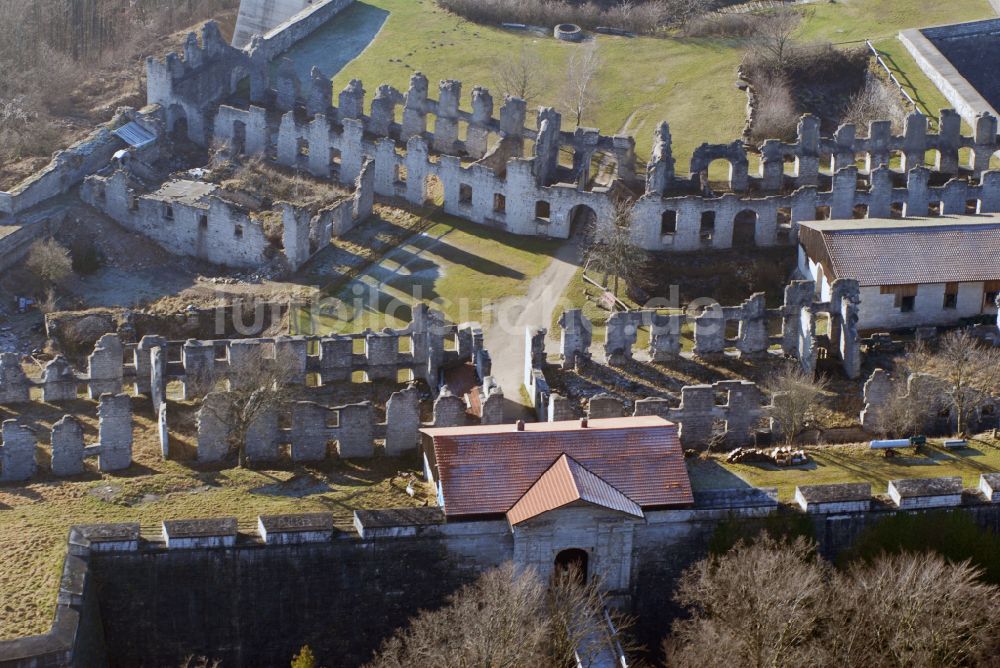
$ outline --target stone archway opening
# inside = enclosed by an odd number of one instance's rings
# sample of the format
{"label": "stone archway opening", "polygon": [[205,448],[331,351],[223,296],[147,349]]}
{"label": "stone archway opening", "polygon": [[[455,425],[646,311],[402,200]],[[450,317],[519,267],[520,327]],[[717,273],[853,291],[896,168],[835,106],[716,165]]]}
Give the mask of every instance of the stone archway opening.
{"label": "stone archway opening", "polygon": [[575,238],[588,239],[593,237],[596,231],[597,225],[597,214],[593,209],[586,205],[581,204],[573,207],[569,214],[569,234],[571,238]]}
{"label": "stone archway opening", "polygon": [[581,584],[586,583],[588,579],[588,569],[589,555],[585,550],[577,548],[571,548],[560,551],[557,555],[554,562],[556,575],[569,574],[577,578]]}
{"label": "stone archway opening", "polygon": [[748,209],[740,212],[734,217],[732,244],[733,248],[752,248],[756,246],[756,229],[758,218],[757,213],[752,210]]}

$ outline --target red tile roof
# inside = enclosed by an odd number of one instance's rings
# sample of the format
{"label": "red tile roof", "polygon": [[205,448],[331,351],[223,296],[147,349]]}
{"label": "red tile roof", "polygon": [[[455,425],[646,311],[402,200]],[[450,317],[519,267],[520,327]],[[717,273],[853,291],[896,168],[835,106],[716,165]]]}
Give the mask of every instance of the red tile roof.
{"label": "red tile roof", "polygon": [[944,218],[935,223],[921,220],[857,221],[802,223],[805,232],[804,239],[809,240],[809,230],[815,230],[821,234],[823,248],[809,250],[828,259],[831,279],[844,278],[857,280],[861,286],[875,286],[1000,280],[1000,221],[995,218]]}
{"label": "red tile roof", "polygon": [[507,518],[512,526],[544,513],[577,501],[582,501],[638,517],[644,517],[641,508],[633,501],[574,460],[563,453],[556,461],[528,490],[507,513]]}
{"label": "red tile roof", "polygon": [[589,427],[581,428],[579,421],[529,423],[519,432],[513,424],[423,429],[431,438],[447,517],[507,513],[563,453],[569,455],[589,471],[642,508],[691,504],[693,497],[675,425],[657,416],[589,420]]}

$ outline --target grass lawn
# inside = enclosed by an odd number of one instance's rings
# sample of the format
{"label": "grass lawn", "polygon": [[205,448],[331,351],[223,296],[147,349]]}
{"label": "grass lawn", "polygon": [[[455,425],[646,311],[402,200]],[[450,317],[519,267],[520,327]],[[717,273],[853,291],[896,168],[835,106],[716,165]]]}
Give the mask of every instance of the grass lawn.
{"label": "grass lawn", "polygon": [[368,328],[403,327],[411,321],[411,307],[421,301],[430,303],[453,322],[479,321],[486,327],[491,323],[491,306],[503,298],[521,296],[527,292],[530,281],[541,273],[549,263],[560,242],[504,233],[443,214],[432,214],[428,227],[389,252],[374,265],[346,284],[335,289],[332,295],[343,303],[336,316],[319,314],[315,320],[317,332],[358,332]]}
{"label": "grass lawn", "polygon": [[[609,134],[624,132],[635,136],[640,157],[648,155],[655,126],[662,120],[670,121],[678,172],[687,172],[690,153],[702,142],[728,142],[740,136],[745,119],[746,96],[733,85],[743,48],[738,40],[597,36],[603,64],[598,77],[599,103],[586,115],[584,122]],[[450,77],[465,82],[462,103],[468,109],[470,89],[476,84],[494,88],[493,64],[525,47],[535,49],[546,66],[546,77],[557,83],[564,72],[569,54],[579,46],[548,38],[475,24],[437,8],[433,0],[366,0],[366,4],[390,12],[374,42],[334,78],[335,91],[342,89],[351,78],[362,78],[370,97],[380,83],[389,83],[405,91],[410,74],[421,70],[432,83],[432,97],[436,97],[436,82]],[[900,29],[994,17],[988,0],[956,0],[947,4],[925,0],[840,0],[808,5],[809,19],[800,27],[800,38],[856,46],[867,38],[888,55],[903,82],[912,86],[911,92],[932,114],[947,103],[895,38]],[[556,105],[558,95],[558,83],[550,84],[537,104]],[[497,110],[503,96],[493,91]]]}
{"label": "grass lawn", "polygon": [[867,445],[836,445],[806,448],[812,461],[805,466],[785,468],[760,464],[726,464],[721,456],[706,460],[689,460],[689,469],[695,489],[718,489],[744,486],[748,484],[759,487],[777,487],[781,501],[792,501],[796,485],[807,485],[858,482],[871,482],[874,494],[885,493],[888,481],[896,479],[962,476],[965,487],[978,487],[980,474],[1000,471],[1000,444],[988,438],[970,440],[971,448],[949,451],[935,445],[923,448],[917,453],[908,448],[903,456],[888,459],[879,452],[872,452]]}
{"label": "grass lawn", "polygon": [[[51,623],[70,525],[128,521],[141,523],[145,535],[158,535],[161,520],[231,515],[239,518],[241,531],[253,532],[257,514],[332,511],[339,529],[352,530],[352,510],[360,508],[397,507],[436,502],[421,484],[415,499],[405,493],[408,477],[421,471],[418,457],[350,462],[330,462],[312,466],[276,465],[273,469],[247,470],[199,466],[180,461],[162,461],[156,439],[156,424],[148,410],[135,410],[134,466],[123,472],[107,475],[93,470],[66,480],[44,475],[29,484],[0,486],[0,553],[4,567],[0,569],[0,640],[47,631]],[[65,405],[32,404],[21,413],[12,413],[8,406],[0,410],[0,416],[47,427],[67,410]],[[71,409],[83,423],[88,443],[96,437],[96,403],[80,400]],[[186,428],[172,435],[172,448],[182,454],[191,452],[193,436]],[[42,447],[42,458],[47,457],[47,445]],[[172,410],[183,411],[183,406],[172,405]]]}

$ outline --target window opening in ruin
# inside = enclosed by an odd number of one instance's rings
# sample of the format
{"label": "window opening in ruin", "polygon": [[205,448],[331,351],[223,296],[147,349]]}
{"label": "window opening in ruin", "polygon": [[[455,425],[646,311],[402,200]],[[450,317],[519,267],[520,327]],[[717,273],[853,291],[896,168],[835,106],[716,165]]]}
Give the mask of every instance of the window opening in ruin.
{"label": "window opening in ruin", "polygon": [[453,332],[452,333],[445,335],[443,339],[443,345],[445,351],[457,351],[458,347],[457,334]]}
{"label": "window opening in ruin", "polygon": [[732,243],[733,247],[742,247],[746,248],[756,246],[756,241],[755,236],[758,217],[755,211],[747,209],[738,213],[734,219],[733,228],[733,238]]}
{"label": "window opening in ruin", "polygon": [[940,170],[941,154],[938,149],[929,149],[925,151],[924,160],[924,165],[930,169]]}
{"label": "window opening in ruin", "polygon": [[661,216],[661,228],[660,233],[661,237],[665,236],[669,236],[671,237],[676,234],[677,228],[677,212],[673,210],[665,210]]}
{"label": "window opening in ruin", "polygon": [[933,201],[928,204],[928,216],[937,217],[941,215],[941,210],[942,206],[940,201]]}
{"label": "window opening in ruin", "polygon": [[208,216],[204,214],[200,214],[198,220],[200,229],[205,230],[208,228]]}
{"label": "window opening in ruin", "polygon": [[401,185],[405,184],[407,180],[407,171],[405,165],[397,164],[394,169],[395,176],[394,178],[394,182]]}
{"label": "window opening in ruin", "polygon": [[241,154],[245,152],[246,138],[246,124],[241,121],[235,121],[233,125],[233,134],[232,149],[235,154]]}
{"label": "window opening in ruin", "polygon": [[945,309],[957,309],[958,284],[956,282],[946,283],[943,307]]}
{"label": "window opening in ruin", "polygon": [[172,221],[174,220],[174,214],[172,206],[168,205],[165,205],[163,211],[163,216],[165,220]]}
{"label": "window opening in ruin", "polygon": [[444,187],[440,178],[436,174],[432,174],[425,177],[424,188],[424,196],[425,204],[432,205],[436,205],[441,206],[444,202]]}
{"label": "window opening in ruin", "polygon": [[309,156],[309,143],[307,139],[300,137],[297,140],[297,155],[301,158]]}
{"label": "window opening in ruin", "polygon": [[329,429],[334,429],[339,428],[340,424],[340,414],[339,410],[331,410],[326,413],[325,423],[325,427]]}
{"label": "window opening in ruin", "polygon": [[98,183],[96,189],[96,198],[98,202],[104,203],[106,200],[106,194],[105,187],[102,183]]}
{"label": "window opening in ruin", "polygon": [[705,211],[701,213],[699,234],[702,245],[711,245],[714,237],[715,223],[716,215],[714,211]]}
{"label": "window opening in ruin", "polygon": [[889,159],[888,166],[892,169],[898,171],[906,171],[907,168],[905,155],[902,151],[894,150],[889,152]]}
{"label": "window opening in ruin", "polygon": [[326,452],[327,458],[335,458],[339,457],[339,441],[335,440],[328,440],[326,443]]}
{"label": "window opening in ruin", "polygon": [[817,206],[815,210],[815,220],[829,220],[831,217],[831,210],[829,206]]}
{"label": "window opening in ruin", "polygon": [[597,215],[595,211],[588,206],[580,204],[573,207],[569,214],[570,232],[570,236],[576,238],[591,238],[595,233],[597,226]]}
{"label": "window opening in ruin", "polygon": [[835,170],[835,162],[833,154],[829,153],[822,153],[819,158],[819,171],[822,173],[833,174]]}
{"label": "window opening in ruin", "polygon": [[570,573],[576,576],[579,580],[581,584],[586,582],[588,578],[588,566],[589,556],[586,551],[578,548],[571,548],[559,552],[556,557],[554,563],[556,574]]}
{"label": "window opening in ruin", "polygon": [[905,217],[905,203],[901,202],[892,202],[890,208],[889,218],[897,219]]}
{"label": "window opening in ruin", "polygon": [[137,211],[139,208],[139,200],[138,196],[134,195],[129,195],[129,211]]}
{"label": "window opening in ruin", "polygon": [[974,165],[974,151],[969,147],[963,147],[959,149],[959,168],[972,169]]}
{"label": "window opening in ruin", "polygon": [[352,372],[351,378],[351,382],[357,384],[362,384],[368,382],[368,377],[367,372],[361,370]]}
{"label": "window opening in ruin", "polygon": [[408,336],[399,336],[397,339],[397,350],[399,353],[412,354],[413,350],[413,342],[412,337]]}
{"label": "window opening in ruin", "polygon": [[341,164],[341,150],[334,148],[330,148],[329,157],[329,167],[330,165],[332,175],[339,175],[339,172]]}
{"label": "window opening in ruin", "polygon": [[536,219],[543,220],[547,222],[549,221],[551,213],[549,202],[540,200],[536,202],[535,209],[535,215]]}
{"label": "window opening in ruin", "polygon": [[322,383],[320,374],[316,373],[308,373],[305,379],[305,383],[307,387],[321,387]]}
{"label": "window opening in ruin", "polygon": [[408,383],[414,380],[413,373],[411,369],[404,368],[397,370],[397,377],[396,379],[397,383],[403,384]]}
{"label": "window opening in ruin", "polygon": [[912,312],[914,310],[915,302],[915,296],[905,296],[901,298],[900,311],[904,313]]}
{"label": "window opening in ruin", "polygon": [[243,229],[242,225],[236,225],[234,229],[234,237],[238,238],[242,238],[243,236]]}
{"label": "window opening in ruin", "polygon": [[505,195],[499,193],[495,193],[493,201],[493,211],[496,213],[505,213],[506,205],[506,200]]}
{"label": "window opening in ruin", "polygon": [[792,224],[791,223],[791,207],[779,207],[777,211],[777,222],[776,239],[778,243],[789,243],[791,239]]}
{"label": "window opening in ruin", "polygon": [[854,219],[864,219],[868,217],[869,209],[868,204],[856,204],[853,209],[852,214]]}
{"label": "window opening in ruin", "polygon": [[970,199],[966,201],[965,211],[966,215],[972,215],[980,213],[980,201],[977,199]]}
{"label": "window opening in ruin", "polygon": [[459,191],[459,203],[463,205],[471,205],[473,197],[472,192],[472,187],[466,184],[460,184]]}
{"label": "window opening in ruin", "polygon": [[799,177],[799,161],[797,156],[792,154],[785,154],[783,162],[783,175],[791,177]]}
{"label": "window opening in ruin", "polygon": [[367,350],[367,340],[363,337],[357,337],[352,339],[352,353],[356,355],[365,355]]}

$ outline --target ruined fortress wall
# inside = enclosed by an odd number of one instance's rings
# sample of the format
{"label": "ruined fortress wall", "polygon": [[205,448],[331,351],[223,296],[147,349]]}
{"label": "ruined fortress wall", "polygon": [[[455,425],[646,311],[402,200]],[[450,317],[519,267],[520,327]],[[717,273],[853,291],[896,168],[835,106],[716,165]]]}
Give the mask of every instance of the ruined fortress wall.
{"label": "ruined fortress wall", "polygon": [[[286,18],[262,32],[263,38],[259,47],[266,53],[269,60],[283,53],[318,29],[340,12],[352,4],[353,0],[291,0],[276,0],[290,8],[297,4],[301,6],[299,12]],[[241,5],[241,17],[244,4],[270,4],[275,0],[246,0]],[[239,47],[236,40],[241,37],[239,23],[234,38],[233,45]]]}
{"label": "ruined fortress wall", "polygon": [[[363,538],[344,533],[306,544],[266,544],[243,533],[232,547],[166,547],[162,541],[135,541],[93,546],[74,528],[68,567],[75,576],[63,579],[64,587],[80,589],[77,596],[66,594],[57,608],[57,620],[73,611],[77,615],[62,637],[99,648],[99,636],[75,632],[77,620],[94,628],[94,614],[99,614],[110,666],[177,664],[188,654],[201,655],[235,665],[281,665],[308,642],[322,662],[346,666],[361,665],[386,637],[420,609],[437,607],[452,592],[487,569],[517,558],[516,542],[505,521],[437,523],[378,527]],[[722,526],[726,532],[780,526],[813,532],[823,555],[830,559],[852,545],[862,532],[898,510],[877,507],[866,511],[809,514],[778,509],[771,491],[744,489],[699,493],[692,509],[649,512],[631,533],[630,607],[639,617],[639,639],[651,647],[658,646],[677,611],[670,603],[678,577],[688,565],[705,556]],[[34,666],[24,648],[52,648],[55,629],[47,635],[0,644],[0,665]],[[962,507],[985,529],[1000,532],[1000,503]],[[82,591],[87,582],[94,585],[86,597]],[[62,656],[74,649],[70,640]]]}
{"label": "ruined fortress wall", "polygon": [[[344,534],[322,544],[284,546],[252,544],[229,549],[168,550],[161,547],[130,554],[107,554],[96,559],[93,574],[100,592],[100,608],[112,666],[162,665],[190,653],[222,660],[224,665],[261,666],[285,665],[307,643],[325,665],[354,666],[364,663],[385,637],[404,624],[417,610],[437,607],[450,594],[488,568],[500,564],[511,551],[509,538],[496,533],[481,537],[491,546],[472,558],[469,547],[476,541],[473,537],[445,538],[436,536],[365,542]],[[466,543],[450,551],[450,543]]]}

